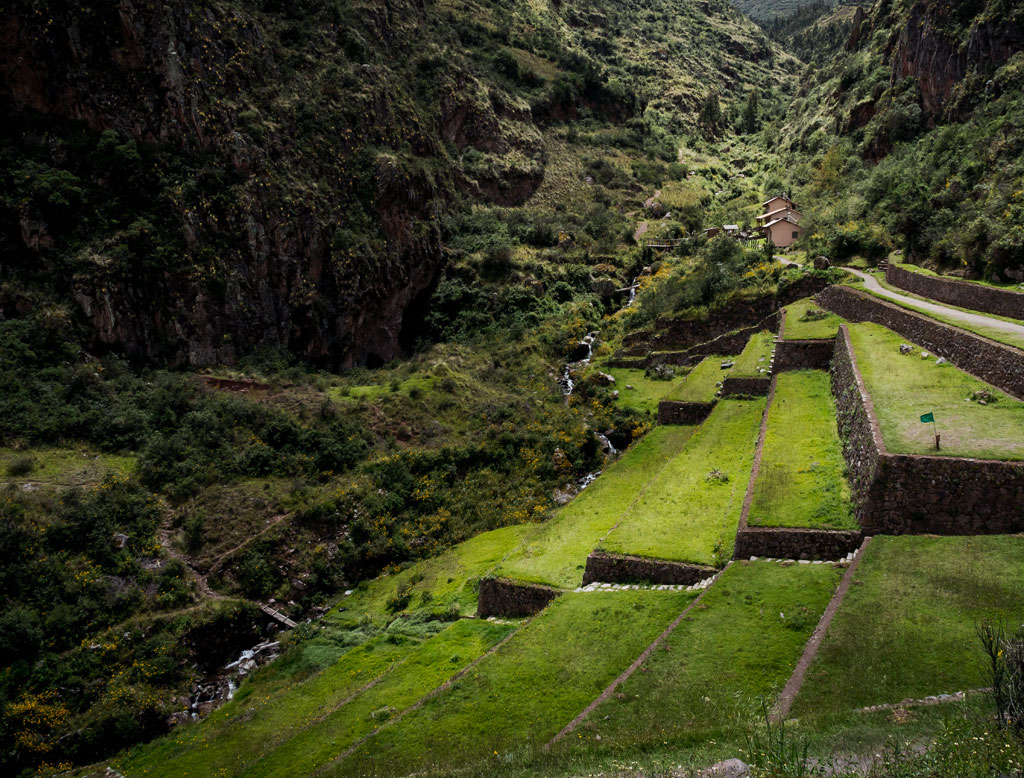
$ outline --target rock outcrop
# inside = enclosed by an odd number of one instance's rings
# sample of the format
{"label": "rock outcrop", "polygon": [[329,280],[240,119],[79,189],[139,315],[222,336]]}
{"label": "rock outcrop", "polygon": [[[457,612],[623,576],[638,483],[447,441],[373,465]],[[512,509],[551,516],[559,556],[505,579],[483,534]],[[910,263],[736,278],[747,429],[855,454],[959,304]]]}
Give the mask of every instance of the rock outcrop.
{"label": "rock outcrop", "polygon": [[931,127],[941,118],[954,87],[972,71],[991,73],[1007,62],[1014,53],[1024,50],[1024,27],[1015,15],[981,13],[990,2],[949,3],[932,0],[917,0],[910,9],[893,42],[891,53],[893,82],[909,77],[917,78],[925,119]]}
{"label": "rock outcrop", "polygon": [[[53,2],[44,15],[30,2],[12,2],[0,16],[0,108],[14,120],[2,141],[20,148],[44,175],[60,175],[81,185],[73,216],[55,215],[52,195],[27,193],[21,212],[22,250],[0,258],[0,273],[41,270],[90,326],[94,350],[114,350],[145,361],[196,365],[230,361],[260,345],[279,348],[331,367],[385,361],[398,354],[406,311],[436,280],[443,258],[438,220],[450,199],[443,153],[436,136],[415,131],[417,106],[392,99],[387,73],[371,63],[353,67],[345,77],[360,82],[359,101],[346,100],[313,69],[278,64],[281,31],[268,32],[256,18],[229,5],[197,7],[186,1],[121,0],[100,6]],[[324,39],[360,31],[385,50],[400,45],[417,23],[414,11],[401,22],[373,16],[317,29]],[[111,224],[103,235],[92,205],[124,185],[126,210],[143,239],[122,248],[124,224]],[[135,154],[130,167],[117,158],[101,171],[96,161],[106,137]],[[445,128],[480,142],[496,124],[493,114],[484,121]],[[31,308],[31,296],[0,301],[6,314]],[[153,200],[129,188],[128,175],[149,182]]]}

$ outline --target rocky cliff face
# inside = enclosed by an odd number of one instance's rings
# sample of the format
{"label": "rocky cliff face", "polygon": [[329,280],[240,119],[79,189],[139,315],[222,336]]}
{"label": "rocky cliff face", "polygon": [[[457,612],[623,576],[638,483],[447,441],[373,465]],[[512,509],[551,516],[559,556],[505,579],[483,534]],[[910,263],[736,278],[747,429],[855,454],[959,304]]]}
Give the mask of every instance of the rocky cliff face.
{"label": "rocky cliff face", "polygon": [[1013,54],[1024,49],[1024,32],[1020,11],[1000,10],[1000,3],[981,0],[956,3],[917,0],[910,8],[905,20],[891,40],[888,54],[891,58],[893,79],[897,81],[907,77],[917,78],[920,88],[922,109],[930,127],[941,118],[954,87],[972,71],[982,74],[992,73],[1008,61]]}
{"label": "rocky cliff face", "polygon": [[[1,273],[9,278],[30,269],[51,273],[92,327],[93,347],[172,364],[232,362],[238,352],[269,344],[334,366],[389,359],[396,354],[403,315],[410,301],[433,282],[443,259],[437,217],[446,207],[443,154],[429,134],[400,130],[401,123],[419,124],[414,106],[398,105],[387,97],[386,82],[369,63],[352,68],[361,89],[356,102],[314,70],[282,69],[267,31],[251,16],[222,4],[125,0],[92,8],[52,2],[43,14],[36,3],[13,3],[0,21],[0,104],[32,126],[5,141],[31,148],[34,182],[60,171],[101,196],[117,187],[118,167],[98,175],[90,155],[68,153],[67,134],[82,124],[95,134],[111,131],[143,148],[170,147],[183,166],[173,175],[142,157],[148,179],[159,179],[159,203],[132,202],[129,209],[152,225],[167,217],[166,229],[154,228],[159,244],[185,257],[139,269],[137,249],[127,264],[109,256],[122,224],[107,235],[89,235],[85,219],[53,219],[50,193],[25,192],[18,213],[21,244],[3,253]],[[385,47],[417,24],[414,16],[402,27],[380,17],[353,25]],[[24,296],[3,306],[24,311],[32,303]],[[440,175],[418,159],[441,160]],[[338,29],[322,31],[327,46]]]}
{"label": "rocky cliff face", "polygon": [[[170,0],[114,0],[100,4],[14,0],[0,9],[0,109],[9,119],[0,130],[0,317],[51,310],[86,327],[96,351],[113,350],[146,361],[182,366],[229,362],[261,346],[274,346],[331,368],[390,360],[416,332],[415,315],[437,281],[444,257],[441,226],[454,211],[477,202],[519,207],[537,190],[544,178],[549,125],[581,119],[601,125],[628,125],[628,132],[589,133],[591,143],[628,146],[673,159],[675,136],[693,124],[707,83],[743,97],[751,87],[784,81],[798,67],[722,0],[680,3],[672,14],[654,14],[642,0],[590,0],[583,4],[427,4],[419,0]],[[640,95],[652,95],[653,118],[644,117]]]}

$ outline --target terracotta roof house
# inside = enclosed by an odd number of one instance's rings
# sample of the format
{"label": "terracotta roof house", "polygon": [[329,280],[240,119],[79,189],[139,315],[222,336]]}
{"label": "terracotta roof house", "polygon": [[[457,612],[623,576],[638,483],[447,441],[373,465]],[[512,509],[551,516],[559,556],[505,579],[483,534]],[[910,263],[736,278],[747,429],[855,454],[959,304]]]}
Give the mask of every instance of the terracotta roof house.
{"label": "terracotta roof house", "polygon": [[776,247],[785,248],[790,246],[802,236],[804,230],[793,217],[785,216],[771,221],[761,228],[762,232],[767,236]]}

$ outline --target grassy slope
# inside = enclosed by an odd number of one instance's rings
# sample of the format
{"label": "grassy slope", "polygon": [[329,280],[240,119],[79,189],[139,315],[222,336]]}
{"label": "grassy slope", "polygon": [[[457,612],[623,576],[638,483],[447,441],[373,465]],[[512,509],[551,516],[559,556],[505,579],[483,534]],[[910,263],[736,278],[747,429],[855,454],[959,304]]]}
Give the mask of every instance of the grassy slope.
{"label": "grassy slope", "polygon": [[729,357],[719,356],[711,356],[702,360],[676,389],[668,395],[665,399],[676,402],[687,402],[704,403],[713,401],[718,389],[717,384],[731,373],[728,369],[722,369],[721,364]]}
{"label": "grassy slope", "polygon": [[[102,481],[108,474],[123,477],[133,474],[135,467],[135,457],[100,453],[86,446],[72,448],[64,447],[41,447],[23,450],[6,447],[0,448],[0,482],[13,483],[36,482],[50,486],[63,487],[81,486]],[[13,476],[9,470],[13,464],[19,474]]]}
{"label": "grassy slope", "polygon": [[[350,697],[354,700],[327,721],[353,716],[351,711],[409,702],[442,681],[503,637],[510,627],[482,622],[461,621],[426,641],[390,635],[381,636],[349,651],[328,667],[303,683],[268,673],[249,680],[232,700],[209,717],[147,747],[127,762],[125,770],[159,776],[237,775],[257,759],[325,716]],[[359,691],[375,680],[379,683],[360,695]]]}
{"label": "grassy slope", "polygon": [[681,377],[669,381],[655,380],[647,377],[644,370],[617,368],[605,368],[605,371],[616,379],[615,389],[619,391],[618,405],[642,412],[656,413],[660,401],[664,399],[676,389],[687,378]]}
{"label": "grassy slope", "polygon": [[741,377],[760,376],[759,369],[767,370],[770,357],[774,350],[774,343],[775,333],[768,331],[763,331],[752,336],[744,350],[736,360],[730,375]]}
{"label": "grassy slope", "polygon": [[1024,551],[1024,537],[937,538],[933,537],[877,537],[871,542],[851,588],[824,641],[792,712],[796,716],[831,712],[986,686],[979,641],[975,635],[975,623],[984,618],[1003,618],[1018,624],[1024,588],[1024,569],[1019,562]]}
{"label": "grassy slope", "polygon": [[[1024,403],[1015,400],[951,365],[937,366],[934,358],[926,360],[919,358],[920,349],[907,356],[899,354],[899,344],[906,342],[900,336],[877,325],[864,323],[850,326],[851,337],[866,387],[872,398],[887,449],[896,453],[934,454],[932,425],[920,423],[919,416],[934,411],[942,439],[942,455],[998,459],[1024,459]],[[985,388],[1000,398],[996,403],[984,406],[964,401],[971,393]]]}
{"label": "grassy slope", "polygon": [[717,738],[734,725],[752,722],[760,713],[760,699],[771,700],[788,679],[804,646],[841,577],[841,571],[830,565],[799,565],[787,567],[765,562],[741,562],[730,567],[708,592],[704,599],[645,665],[645,672],[638,672],[620,688],[619,693],[595,710],[583,738],[568,745],[615,748],[672,739]]}
{"label": "grassy slope", "polygon": [[400,592],[406,592],[411,596],[406,610],[428,607],[432,610],[446,610],[453,602],[464,616],[472,615],[476,609],[476,581],[488,572],[535,530],[537,525],[527,524],[506,527],[481,534],[461,543],[439,555],[414,564],[397,573],[382,576],[361,584],[324,618],[327,623],[356,624],[365,619],[381,620],[387,612],[387,601]]}
{"label": "grassy slope", "polygon": [[785,308],[785,317],[784,338],[788,340],[815,339],[830,339],[835,337],[842,319],[835,314],[829,313],[826,318],[814,321],[801,321],[802,317],[810,310],[821,310],[812,299],[808,298],[792,304]]}
{"label": "grassy slope", "polygon": [[[682,452],[669,463],[601,545],[607,551],[705,564],[716,564],[731,557],[735,533],[750,472],[765,399],[747,401],[721,401]],[[705,478],[715,468],[729,476],[727,483],[710,482]]]}
{"label": "grassy slope", "polygon": [[510,627],[483,622],[460,621],[444,632],[426,641],[411,656],[378,684],[301,732],[293,725],[291,731],[294,735],[278,748],[271,750],[261,744],[248,752],[260,760],[244,772],[248,776],[306,776],[385,722],[390,717],[411,705],[489,649],[510,631]]}
{"label": "grassy slope", "polygon": [[561,597],[502,649],[484,661],[455,687],[365,744],[347,761],[339,765],[332,775],[403,774],[425,769],[450,767],[490,759],[497,765],[512,754],[525,754],[540,748],[588,704],[670,623],[692,598],[688,593],[632,592],[568,594]]}
{"label": "grassy slope", "polygon": [[829,375],[822,371],[786,372],[778,376],[775,395],[769,414],[764,450],[749,517],[750,525],[818,528],[825,529],[858,529],[853,515],[849,486],[845,477],[845,466],[837,427],[835,403],[831,391]]}
{"label": "grassy slope", "polygon": [[587,555],[595,548],[600,538],[611,529],[666,465],[683,447],[695,430],[690,427],[658,427],[614,464],[577,498],[530,536],[522,547],[497,569],[498,575],[570,588],[579,584]]}

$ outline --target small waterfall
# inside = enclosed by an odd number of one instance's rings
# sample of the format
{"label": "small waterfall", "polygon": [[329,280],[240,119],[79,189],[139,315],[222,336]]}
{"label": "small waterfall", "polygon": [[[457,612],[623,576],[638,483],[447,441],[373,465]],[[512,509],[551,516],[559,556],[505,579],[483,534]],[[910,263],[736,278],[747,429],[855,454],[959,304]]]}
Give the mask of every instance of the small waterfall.
{"label": "small waterfall", "polygon": [[607,437],[607,436],[601,433],[596,433],[597,438],[606,452],[611,455],[616,455],[621,452],[618,451]]}
{"label": "small waterfall", "polygon": [[632,306],[635,300],[638,284],[639,277],[634,277],[630,285],[628,303],[627,301],[626,307]]}
{"label": "small waterfall", "polygon": [[598,332],[590,332],[576,346],[570,356],[571,361],[565,366],[560,382],[563,389],[563,395],[568,399],[575,387],[575,383],[572,378],[572,374],[575,370],[583,368],[590,362],[593,354],[592,346],[596,339]]}
{"label": "small waterfall", "polygon": [[599,470],[588,474],[582,477],[577,483],[578,490],[581,491],[588,487],[592,483],[603,473]]}

